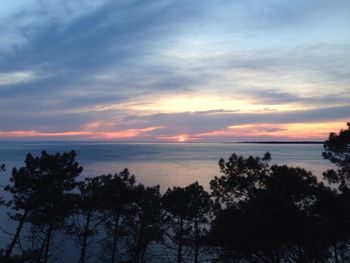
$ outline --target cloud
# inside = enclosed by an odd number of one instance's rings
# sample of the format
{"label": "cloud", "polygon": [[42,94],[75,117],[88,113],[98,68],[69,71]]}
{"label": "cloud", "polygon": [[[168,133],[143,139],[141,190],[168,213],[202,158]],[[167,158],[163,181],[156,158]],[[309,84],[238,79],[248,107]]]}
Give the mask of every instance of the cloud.
{"label": "cloud", "polygon": [[[230,126],[241,125],[249,125],[270,124],[269,129],[274,129],[273,125],[283,124],[304,123],[330,123],[336,121],[345,123],[349,115],[350,106],[341,106],[343,107],[324,108],[311,110],[283,112],[272,112],[250,113],[230,112],[232,113],[220,112],[220,110],[217,114],[207,113],[193,113],[159,114],[148,116],[144,116],[140,117],[147,123],[151,125],[157,125],[164,127],[153,132],[157,135],[170,136],[181,134],[199,134],[219,131],[225,129]],[[133,126],[138,122],[133,119]]]}
{"label": "cloud", "polygon": [[23,138],[27,139],[34,138],[39,138],[46,139],[44,138],[67,139],[87,139],[92,140],[96,139],[103,140],[118,140],[122,139],[126,140],[130,139],[137,138],[141,135],[147,135],[147,132],[155,130],[160,127],[149,127],[142,129],[133,129],[114,131],[99,132],[95,131],[75,131],[53,132],[44,132],[36,130],[25,130],[3,131],[0,130],[0,137],[5,138]]}
{"label": "cloud", "polygon": [[[115,132],[153,127],[162,127],[139,134],[140,139],[175,138],[179,134],[187,133],[191,134],[222,133],[228,126],[237,124],[329,122],[348,118],[350,99],[349,92],[350,68],[349,64],[350,36],[348,28],[350,5],[348,1],[298,1],[291,3],[282,0],[262,2],[257,0],[251,1],[173,1],[169,0],[153,1],[85,1],[63,3],[59,1],[5,1],[0,12],[0,32],[2,36],[0,43],[0,108],[1,128],[2,132],[32,131],[33,136],[57,135],[66,132]],[[267,127],[270,132],[275,128]],[[82,137],[91,135],[82,133]]]}
{"label": "cloud", "polygon": [[28,82],[33,80],[36,79],[36,74],[32,72],[28,71],[30,72],[14,72],[4,73],[0,73],[0,86],[17,84],[20,83]]}

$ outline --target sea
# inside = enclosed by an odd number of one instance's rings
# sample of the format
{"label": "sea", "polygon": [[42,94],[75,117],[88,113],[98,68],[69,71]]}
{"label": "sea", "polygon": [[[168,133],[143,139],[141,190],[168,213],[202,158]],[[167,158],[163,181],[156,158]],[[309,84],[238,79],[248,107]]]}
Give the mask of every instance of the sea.
{"label": "sea", "polygon": [[[148,186],[159,185],[162,193],[166,191],[168,187],[179,186],[185,186],[197,181],[207,190],[210,190],[209,183],[215,176],[220,176],[220,170],[218,164],[220,158],[228,159],[232,153],[245,156],[263,156],[265,152],[270,152],[272,156],[271,164],[276,164],[302,167],[313,172],[322,181],[322,172],[333,167],[330,162],[322,158],[323,144],[275,144],[253,143],[129,143],[107,142],[20,142],[0,142],[0,163],[6,164],[6,172],[0,173],[0,183],[1,187],[8,184],[12,168],[24,166],[25,157],[28,152],[37,157],[44,150],[51,154],[73,150],[77,153],[76,159],[83,169],[80,179],[106,174],[118,173],[125,168],[129,169],[130,173],[135,175],[137,181]],[[9,232],[13,232],[15,227],[12,221],[8,219],[6,208],[0,208],[0,248],[7,246],[10,236],[3,231],[5,229]],[[0,196],[6,197],[7,193],[0,187]]]}
{"label": "sea", "polygon": [[220,158],[228,159],[230,155],[234,153],[245,156],[262,156],[266,152],[270,152],[272,156],[271,163],[299,166],[311,171],[321,179],[323,172],[331,167],[330,162],[322,158],[323,144],[273,144],[251,143],[124,143],[102,142],[0,142],[0,162],[6,165],[6,172],[0,175],[0,183],[5,185],[8,180],[12,167],[23,167],[26,154],[30,153],[37,157],[44,150],[51,154],[73,150],[77,153],[76,159],[83,168],[82,177],[94,176],[111,173],[116,173],[126,168],[136,176],[137,181],[150,186],[159,184],[163,193],[168,187],[177,186],[185,186],[197,181],[209,190],[209,181],[216,176],[220,176],[218,162]]}

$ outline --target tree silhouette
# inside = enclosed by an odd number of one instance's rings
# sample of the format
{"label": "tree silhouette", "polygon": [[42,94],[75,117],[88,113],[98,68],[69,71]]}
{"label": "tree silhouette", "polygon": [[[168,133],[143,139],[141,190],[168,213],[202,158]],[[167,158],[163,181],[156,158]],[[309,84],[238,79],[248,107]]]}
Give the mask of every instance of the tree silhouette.
{"label": "tree silhouette", "polygon": [[216,202],[222,205],[229,206],[239,201],[253,197],[257,189],[263,187],[265,181],[271,171],[268,163],[271,159],[271,155],[267,151],[263,158],[249,156],[247,159],[242,156],[237,156],[234,152],[229,158],[227,162],[223,159],[220,158],[219,165],[222,176],[220,177],[215,177],[210,182],[212,192],[212,196],[216,198]]}
{"label": "tree silhouette", "polygon": [[350,122],[347,123],[348,129],[346,130],[342,130],[337,134],[333,132],[329,134],[329,138],[325,141],[324,146],[324,150],[325,150],[322,154],[324,158],[328,160],[337,166],[338,170],[330,169],[324,173],[325,178],[331,183],[339,184],[339,189],[342,191],[349,189],[350,183]]}
{"label": "tree silhouette", "polygon": [[[0,173],[5,171],[5,165],[0,163]],[[0,206],[5,204],[5,201],[1,195],[0,198]]]}
{"label": "tree silhouette", "polygon": [[69,192],[75,188],[76,184],[75,178],[82,172],[82,169],[75,160],[76,153],[73,151],[61,154],[50,155],[43,150],[40,157],[34,157],[28,153],[25,160],[25,166],[18,169],[14,168],[10,180],[11,184],[6,186],[4,189],[12,194],[12,199],[8,205],[17,212],[10,217],[19,222],[17,229],[12,241],[6,251],[6,258],[9,259],[18,240],[22,229],[25,223],[29,222],[34,225],[39,225],[46,228],[46,232],[45,237],[41,247],[39,257],[44,256],[43,262],[47,263],[51,238],[54,230],[58,228],[68,213],[67,204],[71,203],[71,196]]}
{"label": "tree silhouette", "polygon": [[345,130],[340,130],[338,134],[333,132],[330,133],[328,139],[324,144],[324,151],[322,154],[323,158],[327,159],[337,167],[336,169],[330,169],[323,173],[326,180],[332,185],[338,186],[339,191],[339,195],[329,194],[328,193],[327,198],[324,197],[326,193],[322,195],[318,201],[317,211],[327,223],[326,228],[329,240],[332,242],[334,262],[340,262],[338,258],[346,258],[350,260],[348,256],[343,254],[339,255],[338,251],[342,252],[348,250],[348,242],[350,234],[350,123],[347,123],[348,128]]}
{"label": "tree silhouette", "polygon": [[188,201],[187,208],[189,212],[189,219],[193,225],[193,233],[191,239],[189,240],[191,245],[194,247],[194,261],[195,263],[199,262],[199,257],[200,247],[203,243],[203,239],[207,232],[207,226],[210,221],[211,217],[211,213],[213,209],[213,203],[210,197],[209,193],[204,190],[203,186],[199,185],[197,181],[196,183],[191,184],[185,188],[185,192],[188,196]]}
{"label": "tree silhouette", "polygon": [[126,216],[128,230],[128,235],[131,243],[128,246],[128,253],[132,262],[138,262],[142,263],[145,262],[146,258],[147,249],[150,243],[154,241],[162,241],[163,232],[161,218],[160,200],[161,196],[159,190],[159,186],[149,187],[139,184],[134,188],[135,194],[135,205]]}
{"label": "tree silhouette", "polygon": [[342,258],[342,262],[346,262],[350,259],[348,254],[346,261],[344,253],[347,249],[347,244],[350,235],[349,214],[350,208],[348,200],[344,199],[344,195],[338,193],[332,189],[322,186],[320,186],[317,193],[317,197],[312,208],[311,214],[315,219],[313,226],[316,230],[314,234],[316,243],[320,243],[323,247],[328,247],[330,252],[327,256],[331,257],[334,262],[341,262],[339,258]]}
{"label": "tree silhouette", "polygon": [[81,247],[79,261],[81,263],[85,263],[86,254],[86,250],[89,244],[88,239],[94,234],[95,234],[98,228],[103,222],[104,218],[100,213],[103,205],[103,191],[102,189],[103,185],[101,176],[97,176],[92,178],[87,178],[83,181],[78,183],[79,195],[76,202],[78,213],[77,223],[75,225],[75,232],[78,236],[78,240]]}
{"label": "tree silhouette", "polygon": [[175,187],[166,191],[162,198],[162,206],[165,213],[165,223],[168,228],[167,234],[167,238],[177,245],[176,249],[177,253],[177,262],[183,262],[184,246],[194,246],[194,258],[195,262],[198,262],[199,253],[199,249],[202,242],[202,238],[205,232],[205,226],[208,222],[211,210],[212,210],[212,202],[209,195],[202,186],[201,186],[197,182],[185,187]]}
{"label": "tree silhouette", "polygon": [[[4,254],[4,250],[0,248],[0,260],[5,261],[5,259],[3,255]],[[4,197],[0,196],[0,206],[4,205],[7,202],[2,198]],[[0,163],[0,173],[5,171],[5,165]]]}
{"label": "tree silhouette", "polygon": [[[319,185],[315,177],[305,169],[274,165],[270,167],[266,163],[271,157],[267,154],[264,158],[254,157],[246,158],[234,155],[228,162],[221,161],[220,166],[223,173],[222,178],[216,178],[210,183],[215,197],[225,205],[219,210],[212,224],[210,236],[212,241],[223,249],[221,254],[224,261],[231,262],[232,259],[239,260],[243,259],[249,262],[279,262],[287,260],[293,257],[298,261],[306,260],[310,262],[316,258],[324,259],[324,247],[320,246],[311,231],[315,222],[310,216],[310,212],[315,202]],[[311,254],[309,247],[311,243],[311,248],[320,252]]]}
{"label": "tree silhouette", "polygon": [[135,204],[135,193],[133,190],[135,186],[135,177],[129,173],[128,169],[124,169],[122,172],[112,175],[110,174],[101,176],[102,190],[103,195],[102,198],[102,207],[106,216],[105,227],[108,237],[105,243],[105,248],[110,251],[110,262],[113,263],[120,259],[122,256],[118,249],[118,241],[127,234],[123,226],[125,217],[128,214]]}
{"label": "tree silhouette", "polygon": [[[327,199],[321,196],[317,212],[320,212],[322,217],[326,220],[329,238],[332,242],[333,250],[333,254],[335,262],[339,262],[338,255],[338,250],[342,251],[347,250],[350,233],[350,154],[350,123],[347,123],[348,128],[345,130],[340,130],[338,134],[333,132],[330,133],[328,139],[324,144],[324,151],[322,154],[323,158],[327,159],[337,167],[337,169],[330,169],[323,173],[325,178],[331,185],[335,184],[338,188],[340,193],[336,196],[329,194]],[[341,258],[348,257],[345,255],[339,255]]]}
{"label": "tree silhouette", "polygon": [[176,247],[177,254],[176,258],[178,263],[183,262],[183,250],[185,237],[191,232],[190,226],[186,221],[189,217],[189,212],[186,206],[188,203],[188,197],[185,192],[185,189],[180,187],[173,187],[172,189],[168,188],[166,192],[162,197],[162,207],[165,213],[164,220],[167,229],[165,242],[168,238],[171,242],[175,243]]}

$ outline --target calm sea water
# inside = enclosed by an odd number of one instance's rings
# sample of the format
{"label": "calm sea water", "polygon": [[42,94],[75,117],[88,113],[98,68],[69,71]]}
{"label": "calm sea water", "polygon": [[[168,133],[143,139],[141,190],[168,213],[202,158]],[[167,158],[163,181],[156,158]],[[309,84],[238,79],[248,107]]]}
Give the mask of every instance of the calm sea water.
{"label": "calm sea water", "polygon": [[[73,150],[77,151],[77,160],[84,168],[82,177],[118,172],[127,167],[136,177],[138,181],[148,185],[160,184],[162,193],[170,186],[184,186],[197,181],[209,190],[209,181],[215,176],[220,176],[218,164],[220,158],[227,158],[233,153],[241,154],[245,156],[254,155],[262,155],[268,151],[272,154],[272,163],[300,166],[312,171],[321,178],[322,172],[331,167],[330,163],[321,158],[322,144],[247,144],[225,143],[160,143],[156,144],[144,143],[98,143],[64,142],[55,143],[41,142],[0,142],[0,163],[6,164],[7,172],[0,174],[0,185],[7,184],[12,167],[19,167],[24,165],[24,160],[27,153],[38,155],[43,150],[53,153]],[[3,206],[0,210],[0,225],[8,231],[14,232],[16,224],[7,218],[6,210]],[[68,258],[76,257],[77,253],[67,243],[63,252]],[[5,246],[9,243],[10,237],[0,230],[0,248]],[[7,195],[0,187],[0,195]]]}
{"label": "calm sea water", "polygon": [[323,171],[330,167],[330,163],[321,157],[322,149],[322,144],[250,144],[228,143],[132,143],[98,143],[64,142],[53,143],[43,142],[38,143],[10,142],[2,142],[0,146],[0,162],[5,164],[8,171],[0,177],[2,185],[7,182],[11,168],[22,166],[25,156],[28,152],[38,156],[43,149],[51,153],[73,150],[77,151],[77,160],[84,168],[83,176],[92,176],[118,172],[127,167],[136,176],[137,180],[147,185],[159,184],[164,192],[168,186],[183,186],[198,180],[204,187],[209,188],[209,181],[215,176],[220,175],[218,164],[219,158],[228,158],[233,152],[244,156],[255,155],[262,155],[268,151],[272,154],[272,163],[300,166],[312,171],[317,175],[321,175]]}

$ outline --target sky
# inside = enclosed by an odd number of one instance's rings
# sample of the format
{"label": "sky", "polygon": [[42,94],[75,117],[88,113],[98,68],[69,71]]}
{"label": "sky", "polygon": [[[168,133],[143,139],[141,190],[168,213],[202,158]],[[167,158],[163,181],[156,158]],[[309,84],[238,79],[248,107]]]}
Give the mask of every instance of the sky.
{"label": "sky", "polygon": [[325,140],[330,132],[342,129],[350,118],[350,1],[346,0],[264,0],[191,1],[185,0],[124,0],[120,1],[84,0],[77,1],[39,0],[1,0],[0,16],[0,140],[99,140],[161,142],[181,142],[283,140]]}

